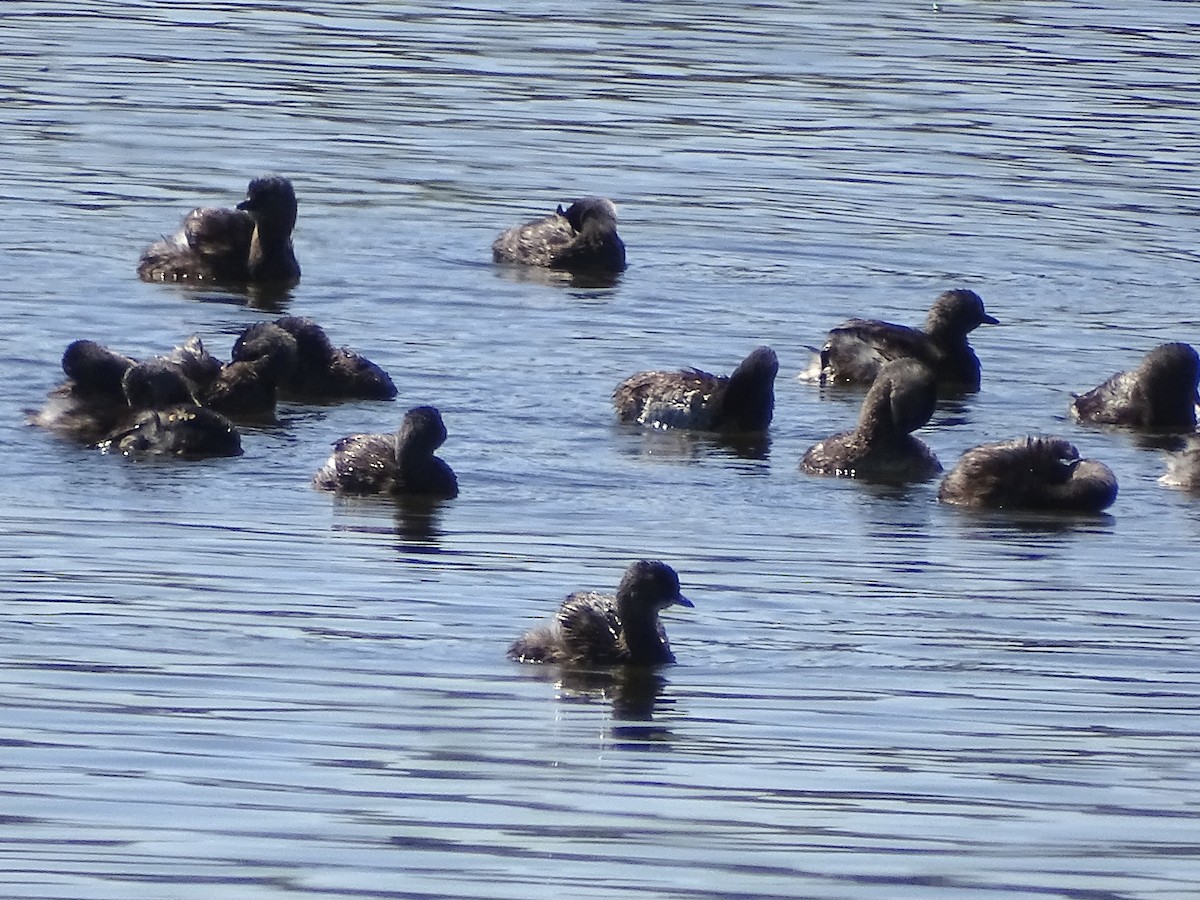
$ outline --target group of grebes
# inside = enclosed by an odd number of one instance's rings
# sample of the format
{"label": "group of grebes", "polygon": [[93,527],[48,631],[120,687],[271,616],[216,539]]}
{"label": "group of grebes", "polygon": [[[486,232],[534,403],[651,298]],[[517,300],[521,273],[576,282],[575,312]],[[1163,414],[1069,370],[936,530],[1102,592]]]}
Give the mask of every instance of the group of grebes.
{"label": "group of grebes", "polygon": [[[335,349],[322,328],[310,319],[287,316],[247,327],[235,341],[229,363],[213,358],[196,335],[164,355],[139,362],[86,339],[68,345],[61,364],[67,377],[29,421],[79,442],[131,456],[226,457],[242,453],[235,421],[271,418],[278,397],[297,402],[395,398],[397,389],[382,368],[347,349]],[[799,466],[809,474],[894,482],[929,480],[943,470],[934,453],[911,433],[930,422],[940,391],[959,394],[980,389],[980,365],[967,336],[981,324],[997,324],[975,292],[958,288],[939,295],[920,328],[854,318],[831,330],[804,379],[868,387],[856,426],[809,447]],[[271,175],[250,181],[246,198],[233,209],[199,208],[186,215],[179,232],[149,246],[136,270],[145,281],[233,287],[292,286],[301,278],[291,239],[298,211],[291,181]],[[644,559],[630,565],[613,596],[588,591],[569,594],[551,623],[522,635],[508,650],[515,660],[577,666],[658,665],[675,660],[657,614],[670,605],[690,605],[671,566]],[[938,500],[959,505],[1096,514],[1114,503],[1118,486],[1111,470],[1061,438],[1037,436],[984,444],[967,451],[939,486]],[[770,347],[758,347],[727,377],[694,370],[640,372],[619,383],[612,397],[619,421],[647,426],[743,435],[766,432],[773,417],[778,358]],[[1200,437],[1195,435],[1200,358],[1187,343],[1169,343],[1152,350],[1135,370],[1122,372],[1071,401],[1071,412],[1078,421],[1190,436],[1162,482],[1200,491]],[[340,439],[312,480],[315,488],[341,493],[454,498],[459,487],[452,469],[434,454],[448,436],[438,409],[420,405],[407,412],[396,434],[357,434]],[[494,262],[587,274],[616,274],[627,265],[614,204],[605,198],[587,198],[502,233],[492,245]]]}

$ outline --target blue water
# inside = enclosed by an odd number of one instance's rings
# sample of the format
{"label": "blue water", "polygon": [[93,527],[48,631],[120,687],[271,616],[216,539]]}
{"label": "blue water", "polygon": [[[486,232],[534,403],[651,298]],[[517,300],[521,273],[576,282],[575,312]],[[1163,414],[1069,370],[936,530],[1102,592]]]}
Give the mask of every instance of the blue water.
{"label": "blue water", "polygon": [[[1200,500],[1157,484],[1163,456],[1130,436],[1071,424],[1067,402],[1165,340],[1200,342],[1195,164],[1200,152],[1200,9],[1186,3],[633,3],[444,6],[388,3],[6,3],[0,11],[1,253],[0,436],[6,501],[0,511],[0,895],[37,898],[382,897],[1053,897],[1101,899],[1194,897],[1199,880]],[[822,391],[795,378],[827,329],[853,314],[917,323],[938,291],[973,287],[1003,324],[975,332],[984,389],[942,409],[921,435],[948,467],[971,445],[1032,432],[1060,433],[1115,470],[1122,490],[1108,516],[1078,521],[963,512],[936,504],[936,482],[897,490],[803,476],[796,467],[808,445],[853,423],[861,395]],[[333,337],[387,367],[401,391],[397,402],[283,407],[280,426],[245,431],[241,459],[140,465],[69,445],[22,422],[58,381],[65,344],[89,336],[135,356],[164,352],[194,332],[222,355],[240,330],[281,310],[318,319]],[[304,280],[273,310],[238,295],[143,284],[133,274],[138,252],[196,205],[234,205],[250,177],[272,170],[292,177],[302,204],[295,240]],[[504,647],[573,589],[612,589],[630,560],[666,559],[697,606],[664,616],[679,663],[651,677],[584,678],[509,663]],[[762,459],[703,440],[617,428],[608,396],[628,373],[690,365],[724,373],[763,342],[780,353],[776,419]],[[383,502],[334,500],[307,487],[336,437],[392,429],[417,402],[440,407],[463,494],[431,515]],[[631,267],[611,289],[522,277],[492,266],[488,245],[500,230],[586,193],[616,200]]]}

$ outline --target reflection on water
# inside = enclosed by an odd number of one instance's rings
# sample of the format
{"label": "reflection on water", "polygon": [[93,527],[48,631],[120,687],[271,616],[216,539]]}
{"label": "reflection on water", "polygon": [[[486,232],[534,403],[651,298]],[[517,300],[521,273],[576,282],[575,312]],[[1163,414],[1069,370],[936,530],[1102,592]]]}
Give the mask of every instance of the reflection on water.
{"label": "reflection on water", "polygon": [[[1200,504],[1159,484],[1161,441],[1069,422],[1069,393],[1164,340],[1197,341],[1195,215],[1197,13],[1192,4],[878,3],[632,4],[596,9],[555,5],[225,4],[218,10],[86,0],[58,5],[8,0],[0,17],[0,81],[6,96],[0,420],[7,501],[0,510],[1,895],[17,897],[829,897],[1189,897],[1200,879],[1196,834]],[[937,483],[891,487],[801,476],[804,449],[854,422],[863,394],[795,379],[830,328],[856,313],[913,323],[942,289],[970,285],[1005,324],[973,333],[984,385],[971,397],[944,399],[920,436],[948,467],[970,446],[1027,433],[1059,433],[1115,469],[1121,496],[1096,519],[950,509],[936,502]],[[78,449],[20,421],[61,378],[62,347],[85,336],[143,358],[196,333],[215,343],[283,310],[315,319],[394,376],[397,402],[284,406],[276,426],[245,429],[244,457],[196,464],[134,465]],[[305,280],[281,294],[141,284],[134,269],[145,239],[188,207],[266,170],[293,177],[301,202],[295,241]],[[611,585],[637,557],[670,560],[698,607],[671,635],[678,664],[659,671],[564,672],[508,662],[505,645],[569,585]],[[760,442],[616,426],[613,387],[651,359],[720,360],[766,342],[782,360],[771,435]],[[308,487],[337,437],[393,429],[400,410],[431,402],[447,417],[462,496],[440,506],[331,498]],[[618,196],[631,267],[611,281],[491,265],[490,245],[537,197]]]}
{"label": "reflection on water", "polygon": [[1155,434],[1133,433],[1129,435],[1137,447],[1142,450],[1179,451],[1185,448],[1187,441],[1186,436],[1178,434]]}
{"label": "reflection on water", "polygon": [[[437,552],[442,534],[441,519],[442,501],[418,497],[338,497],[333,498],[335,513],[332,527],[336,530],[372,532],[379,533],[389,530],[400,540],[396,548],[402,551]],[[390,519],[390,525],[372,524]]]}
{"label": "reflection on water", "polygon": [[533,266],[503,265],[495,265],[494,271],[498,277],[520,284],[533,284],[553,287],[557,286],[588,290],[613,288],[619,284],[623,273],[601,272],[570,272]]}
{"label": "reflection on water", "polygon": [[593,701],[611,704],[613,715],[618,721],[652,721],[655,707],[667,683],[660,671],[646,667],[629,666],[600,670],[573,669],[554,666],[528,666],[533,677],[553,684],[560,699],[566,701]]}
{"label": "reflection on water", "polygon": [[243,288],[232,288],[216,290],[210,287],[197,287],[173,284],[163,286],[164,290],[176,291],[184,296],[206,303],[245,305],[249,308],[267,313],[280,314],[285,312],[294,293],[295,288],[276,285],[249,285]]}
{"label": "reflection on water", "polygon": [[678,462],[695,462],[712,455],[731,459],[768,461],[771,443],[769,433],[711,433],[653,428],[617,423],[613,430],[623,438],[619,446],[624,453],[642,458]]}
{"label": "reflection on water", "polygon": [[992,510],[955,507],[955,514],[961,516],[963,525],[979,530],[981,537],[985,539],[1008,540],[1015,533],[1029,532],[1049,535],[1064,532],[1077,532],[1085,534],[1112,534],[1112,527],[1117,520],[1109,513],[1062,513],[1027,510]]}
{"label": "reflection on water", "polygon": [[394,522],[396,535],[406,547],[420,547],[436,552],[441,534],[440,521],[441,502],[416,498],[398,498],[395,502]]}

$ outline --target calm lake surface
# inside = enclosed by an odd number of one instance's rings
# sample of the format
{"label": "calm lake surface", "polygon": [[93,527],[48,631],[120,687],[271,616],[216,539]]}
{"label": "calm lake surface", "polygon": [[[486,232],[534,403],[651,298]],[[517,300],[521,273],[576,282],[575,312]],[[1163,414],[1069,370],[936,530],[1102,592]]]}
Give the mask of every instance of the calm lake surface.
{"label": "calm lake surface", "polygon": [[[1168,2],[630,2],[443,5],[395,2],[6,2],[0,8],[1,434],[5,500],[0,512],[0,896],[19,898],[650,898],[1195,898],[1200,880],[1200,499],[1158,485],[1164,455],[1128,434],[1080,428],[1066,418],[1068,400],[1169,339],[1200,343],[1197,160],[1200,156],[1200,5]],[[796,465],[808,445],[853,423],[861,396],[796,381],[826,330],[852,314],[919,323],[936,293],[954,285],[975,288],[1003,325],[975,332],[984,389],[941,410],[922,435],[948,467],[971,445],[1032,433],[1060,433],[1114,468],[1122,491],[1109,516],[1080,520],[968,514],[936,504],[936,482],[899,490],[802,476]],[[282,407],[280,426],[246,430],[241,459],[139,465],[67,444],[22,422],[60,379],[63,347],[86,336],[133,355],[162,353],[195,332],[223,356],[241,328],[285,311],[310,317],[390,371],[401,392],[396,402]],[[301,284],[276,304],[138,282],[137,254],[196,205],[234,205],[252,175],[287,173],[299,193]],[[664,617],[680,664],[653,675],[567,676],[506,661],[505,645],[575,588],[612,589],[632,559],[671,562],[696,606]],[[755,457],[700,439],[617,428],[608,397],[635,370],[693,365],[723,373],[764,342],[782,359],[769,450]],[[418,402],[441,408],[463,494],[430,514],[384,502],[340,502],[307,486],[334,439],[355,431],[389,431]],[[497,232],[588,193],[617,201],[631,268],[608,289],[515,275],[489,262]]]}

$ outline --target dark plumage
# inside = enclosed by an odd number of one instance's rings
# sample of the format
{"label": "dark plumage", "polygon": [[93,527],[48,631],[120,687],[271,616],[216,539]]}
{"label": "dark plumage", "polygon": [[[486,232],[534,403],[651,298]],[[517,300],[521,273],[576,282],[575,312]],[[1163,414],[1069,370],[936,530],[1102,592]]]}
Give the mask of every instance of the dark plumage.
{"label": "dark plumage", "polygon": [[1115,374],[1097,387],[1072,399],[1071,414],[1079,421],[1096,424],[1116,425],[1145,430],[1178,430],[1191,431],[1196,428],[1197,385],[1200,380],[1200,360],[1195,349],[1185,342],[1164,343],[1147,353],[1136,370]]}
{"label": "dark plumage", "polygon": [[244,360],[251,347],[264,341],[272,327],[281,328],[295,338],[297,355],[295,370],[281,384],[281,392],[285,397],[301,400],[393,399],[398,393],[391,379],[383,369],[369,360],[345,348],[334,348],[324,330],[312,319],[285,315],[273,323],[258,323],[245,330],[234,345],[233,359]]}
{"label": "dark plumage", "polygon": [[223,365],[221,361],[210,354],[199,336],[194,334],[161,358],[177,368],[188,384],[194,395],[198,395],[219,376]]}
{"label": "dark plumage", "polygon": [[577,272],[621,272],[626,266],[625,246],[616,231],[617,213],[615,205],[608,199],[592,197],[575,201],[565,212],[560,205],[554,214],[506,230],[492,243],[493,260],[498,263],[511,263]]}
{"label": "dark plumage", "polygon": [[122,383],[125,372],[137,362],[92,340],[78,340],[67,346],[62,359],[62,368],[68,379],[52,390],[42,408],[28,417],[29,422],[81,443],[92,444],[104,437],[128,415],[129,409]]}
{"label": "dark plumage", "polygon": [[636,374],[622,381],[615,390],[612,398],[620,421],[660,428],[679,428],[730,433],[764,432],[772,422],[774,403],[774,384],[778,369],[778,358],[770,347],[763,346],[752,351],[729,376],[717,376],[695,369],[686,369],[676,372],[649,371]]}
{"label": "dark plumage", "polygon": [[194,397],[186,380],[177,367],[165,359],[157,358],[131,365],[122,378],[122,386],[128,405],[135,410],[164,409],[173,405],[193,403]]}
{"label": "dark plumage", "polygon": [[1028,437],[982,445],[967,451],[940,485],[938,497],[941,502],[970,507],[990,507],[1090,513],[1100,512],[1112,504],[1117,496],[1118,486],[1113,472],[1101,462],[1081,458],[1076,447],[1064,439],[1053,437]]}
{"label": "dark plumage", "polygon": [[1168,454],[1168,471],[1158,480],[1163,484],[1194,492],[1200,492],[1200,435],[1189,436],[1183,451]]}
{"label": "dark plumage", "polygon": [[663,562],[642,560],[630,565],[613,596],[594,592],[576,592],[568,596],[551,622],[526,633],[509,647],[508,656],[516,661],[583,666],[609,666],[621,664],[652,666],[675,662],[665,631],[658,618],[659,612],[672,605],[693,606],[692,602],[681,594],[677,573]]}
{"label": "dark plumage", "polygon": [[127,419],[99,444],[100,449],[133,457],[172,456],[192,459],[210,457],[236,456],[242,453],[240,436],[232,424],[218,413],[195,405],[189,386],[178,368],[166,360],[155,359],[130,367],[124,375],[123,385],[129,409]]}
{"label": "dark plumage", "polygon": [[863,402],[856,429],[832,436],[809,448],[801,463],[801,469],[809,474],[861,478],[870,480],[898,482],[927,479],[942,471],[942,466],[930,449],[910,432],[927,424],[934,411],[937,398],[936,384],[928,367],[915,359],[898,359],[884,364]]}
{"label": "dark plumage", "polygon": [[224,364],[208,353],[198,336],[193,336],[167,356],[167,360],[178,367],[188,382],[199,404],[235,419],[260,419],[273,416],[280,387],[295,374],[298,355],[296,340],[282,329],[270,324],[251,326],[256,332],[249,340],[235,344],[235,359]]}
{"label": "dark plumage", "polygon": [[931,306],[923,326],[919,329],[875,320],[851,319],[829,332],[819,356],[819,370],[814,373],[822,383],[871,384],[884,361],[902,358],[915,358],[928,365],[940,386],[972,392],[980,387],[980,364],[967,339],[967,335],[981,324],[997,324],[997,320],[985,312],[983,302],[976,292],[955,288],[942,293]]}
{"label": "dark plumage", "polygon": [[291,182],[279,175],[253,179],[249,184],[246,198],[235,209],[197,208],[185,217],[180,231],[155,243],[144,251],[137,269],[139,277],[144,281],[231,285],[270,284],[293,284],[300,279],[300,269],[294,254],[291,238],[297,215],[297,202]]}
{"label": "dark plumage", "polygon": [[397,434],[355,434],[335,442],[333,452],[314,477],[313,484],[317,489],[347,494],[382,494],[450,499],[458,495],[457,480],[451,468],[433,453],[446,441],[447,433],[439,411],[430,405],[409,409]]}

